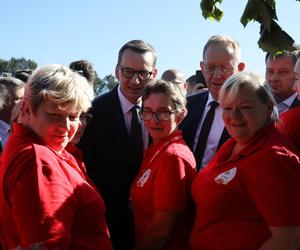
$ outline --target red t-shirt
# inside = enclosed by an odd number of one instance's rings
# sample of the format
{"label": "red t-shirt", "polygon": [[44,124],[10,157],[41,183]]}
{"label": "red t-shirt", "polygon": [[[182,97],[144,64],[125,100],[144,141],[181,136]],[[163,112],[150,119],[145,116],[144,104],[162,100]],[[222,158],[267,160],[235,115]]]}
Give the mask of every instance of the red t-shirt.
{"label": "red t-shirt", "polygon": [[230,250],[236,249],[247,250],[256,250],[271,236],[268,226],[278,227],[283,226],[300,226],[300,220],[300,165],[299,158],[293,153],[294,147],[272,124],[263,129],[259,133],[249,146],[243,150],[231,160],[228,159],[236,142],[232,139],[225,143],[219,150],[208,166],[197,174],[192,185],[192,195],[196,205],[196,218],[190,239],[190,246],[192,250],[200,249],[211,250],[215,249]]}
{"label": "red t-shirt", "polygon": [[106,223],[104,202],[99,194],[87,180],[75,160],[67,151],[63,151],[61,155],[44,145],[32,131],[15,123],[13,132],[9,139],[2,157],[2,165],[0,171],[0,211],[1,239],[4,249],[12,249],[18,246],[31,248],[39,246],[44,246],[48,249],[100,249],[111,250],[112,248]]}
{"label": "red t-shirt", "polygon": [[300,131],[299,127],[300,121],[300,107],[298,107],[289,110],[280,115],[280,120],[282,120],[276,125],[281,132],[285,135],[297,145],[298,149],[300,149]]}
{"label": "red t-shirt", "polygon": [[139,173],[132,184],[131,193],[131,197],[134,216],[135,234],[136,243],[140,240],[151,221],[153,217],[153,213],[155,209],[180,212],[171,238],[164,249],[178,249],[182,250],[188,248],[188,238],[191,228],[191,220],[193,220],[191,205],[190,186],[195,174],[196,164],[192,153],[186,145],[182,138],[180,131],[176,131],[156,145],[152,146],[146,150],[141,168]]}

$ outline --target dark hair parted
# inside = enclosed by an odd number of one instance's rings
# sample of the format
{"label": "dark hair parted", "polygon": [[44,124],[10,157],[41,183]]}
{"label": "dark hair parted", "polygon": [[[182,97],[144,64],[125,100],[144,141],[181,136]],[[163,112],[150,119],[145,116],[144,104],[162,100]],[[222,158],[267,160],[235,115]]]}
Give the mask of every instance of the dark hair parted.
{"label": "dark hair parted", "polygon": [[156,52],[153,46],[146,42],[142,40],[132,40],[123,45],[119,51],[118,58],[118,64],[120,64],[122,59],[122,56],[125,50],[129,49],[135,52],[142,54],[148,52],[152,53],[153,59],[153,64],[154,68],[156,65],[157,57]]}

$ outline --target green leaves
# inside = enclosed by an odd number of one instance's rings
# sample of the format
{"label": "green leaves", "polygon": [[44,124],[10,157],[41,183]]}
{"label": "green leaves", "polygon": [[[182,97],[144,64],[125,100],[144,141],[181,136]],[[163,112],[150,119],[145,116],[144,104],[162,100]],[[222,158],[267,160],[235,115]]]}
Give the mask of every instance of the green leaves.
{"label": "green leaves", "polygon": [[[240,19],[240,21],[244,27],[251,21],[256,21],[261,24],[259,33],[260,37],[258,41],[259,46],[263,51],[271,53],[273,55],[280,53],[285,50],[290,51],[295,50],[293,38],[280,27],[274,20],[278,20],[276,13],[276,0],[248,0],[246,6]],[[222,3],[222,0],[201,0],[200,7],[201,5],[202,14],[205,19],[209,18],[215,20],[220,21],[223,16],[223,11],[217,7]]]}
{"label": "green leaves", "polygon": [[205,19],[209,18],[210,19],[219,21],[222,19],[223,15],[223,11],[219,8],[218,7],[219,3],[222,3],[222,0],[202,0],[200,4],[200,6],[202,11],[202,15]]}
{"label": "green leaves", "polygon": [[270,26],[273,19],[277,20],[276,12],[275,7],[275,1],[273,0],[266,1],[262,0],[248,0],[247,4],[240,20],[244,27],[247,25],[249,21],[256,21],[260,22],[263,26],[269,29],[270,29]]}
{"label": "green leaves", "polygon": [[279,54],[283,52],[284,50],[288,51],[292,51],[295,50],[293,38],[289,36],[286,32],[282,30],[280,26],[274,21],[272,21],[270,27],[266,28],[262,23],[260,33],[260,38],[258,42],[259,47],[264,51],[271,53],[273,55]]}

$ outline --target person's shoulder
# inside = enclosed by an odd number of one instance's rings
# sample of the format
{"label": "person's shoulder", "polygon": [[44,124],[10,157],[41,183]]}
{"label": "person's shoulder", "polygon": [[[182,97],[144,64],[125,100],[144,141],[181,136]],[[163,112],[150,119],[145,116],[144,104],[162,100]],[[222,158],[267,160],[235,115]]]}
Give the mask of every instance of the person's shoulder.
{"label": "person's shoulder", "polygon": [[188,106],[192,106],[197,103],[201,102],[205,102],[208,98],[209,91],[208,93],[208,91],[204,91],[204,92],[194,94],[187,97],[187,102]]}
{"label": "person's shoulder", "polygon": [[117,87],[114,88],[108,92],[104,94],[98,96],[94,99],[93,103],[93,107],[97,108],[103,106],[108,105],[112,105],[114,99],[118,98]]}

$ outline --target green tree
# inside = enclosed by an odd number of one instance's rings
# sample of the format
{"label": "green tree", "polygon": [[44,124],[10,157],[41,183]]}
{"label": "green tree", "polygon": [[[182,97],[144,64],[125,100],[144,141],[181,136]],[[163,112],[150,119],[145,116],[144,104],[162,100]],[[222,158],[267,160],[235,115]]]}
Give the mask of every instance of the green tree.
{"label": "green tree", "polygon": [[95,95],[100,95],[105,93],[109,91],[117,85],[118,83],[115,77],[111,74],[110,74],[106,76],[102,79],[96,74],[96,75],[94,83],[94,91]]}
{"label": "green tree", "polygon": [[[244,27],[251,21],[256,21],[260,23],[260,28],[258,44],[261,49],[266,52],[269,52],[274,55],[275,54],[280,53],[284,50],[288,50],[291,51],[295,49],[294,42],[293,38],[288,34],[280,27],[276,21],[278,20],[276,13],[276,0],[248,0],[243,13],[240,20]],[[201,0],[200,5],[202,12],[203,17],[219,21],[223,18],[223,11],[219,7],[223,0]]]}
{"label": "green tree", "polygon": [[0,74],[4,73],[2,72],[7,72],[13,74],[11,75],[15,75],[16,71],[21,70],[28,69],[32,69],[33,71],[36,67],[37,69],[37,63],[34,61],[30,59],[26,59],[23,57],[18,59],[13,57],[11,59],[7,61],[2,59],[0,59]]}

